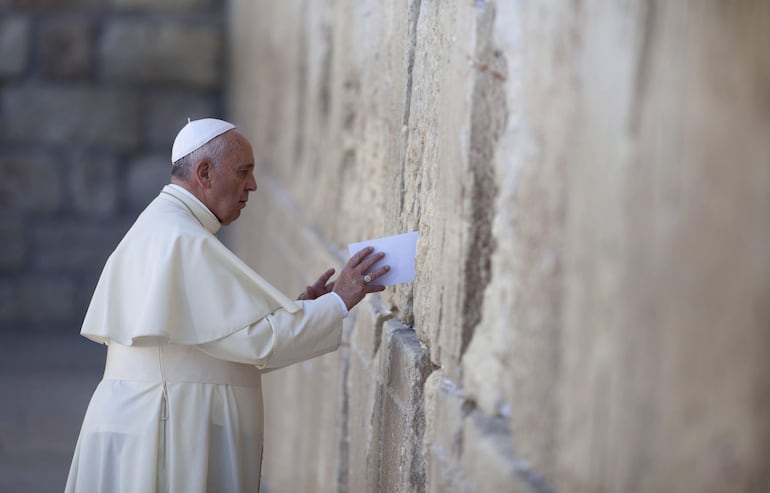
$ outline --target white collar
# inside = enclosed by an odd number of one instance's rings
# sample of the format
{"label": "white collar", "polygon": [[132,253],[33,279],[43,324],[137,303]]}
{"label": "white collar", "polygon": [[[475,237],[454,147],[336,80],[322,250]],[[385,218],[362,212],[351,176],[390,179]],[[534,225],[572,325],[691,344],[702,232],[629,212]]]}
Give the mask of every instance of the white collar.
{"label": "white collar", "polygon": [[221,227],[221,223],[213,213],[194,195],[183,187],[175,184],[169,184],[164,187],[162,191],[181,201],[204,227],[207,230],[215,235]]}

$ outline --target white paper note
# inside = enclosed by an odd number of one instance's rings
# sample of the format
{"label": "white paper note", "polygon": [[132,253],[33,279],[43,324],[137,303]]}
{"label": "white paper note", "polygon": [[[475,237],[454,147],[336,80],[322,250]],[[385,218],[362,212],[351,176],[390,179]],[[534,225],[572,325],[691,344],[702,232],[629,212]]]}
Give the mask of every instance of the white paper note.
{"label": "white paper note", "polygon": [[376,252],[385,252],[385,257],[371,268],[368,272],[374,272],[381,266],[390,265],[390,271],[381,277],[372,281],[371,285],[381,285],[386,286],[413,281],[415,277],[415,265],[416,245],[420,233],[416,231],[408,233],[348,244],[349,253],[351,257],[362,249],[370,246],[374,248]]}

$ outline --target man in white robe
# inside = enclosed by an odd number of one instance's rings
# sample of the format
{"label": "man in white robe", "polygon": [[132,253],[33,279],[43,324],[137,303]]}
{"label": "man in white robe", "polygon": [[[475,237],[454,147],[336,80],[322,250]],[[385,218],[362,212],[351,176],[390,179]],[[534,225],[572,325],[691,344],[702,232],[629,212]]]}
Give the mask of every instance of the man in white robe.
{"label": "man in white robe", "polygon": [[263,433],[261,370],[279,368],[338,349],[344,317],[365,295],[385,288],[367,284],[389,270],[385,267],[370,271],[383,255],[366,248],[350,259],[334,283],[328,282],[335,270],[329,269],[294,302],[274,288],[228,250],[214,235],[221,226],[236,220],[255,188],[253,151],[248,141],[231,123],[206,118],[188,123],[178,134],[172,150],[172,183],[145,209],[106,262],[81,329],[82,336],[108,345],[105,373],[90,402],[77,443],[65,491],[81,493],[168,492],[192,493],[217,492],[256,492],[259,488]]}

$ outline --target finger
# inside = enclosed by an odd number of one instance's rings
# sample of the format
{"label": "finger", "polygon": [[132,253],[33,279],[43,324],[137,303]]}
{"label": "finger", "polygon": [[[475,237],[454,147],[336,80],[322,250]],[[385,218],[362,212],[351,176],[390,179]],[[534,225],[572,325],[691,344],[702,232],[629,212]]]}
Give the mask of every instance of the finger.
{"label": "finger", "polygon": [[315,286],[320,287],[324,287],[328,281],[332,276],[335,272],[335,268],[331,268],[322,274],[318,280],[314,285]]}
{"label": "finger", "polygon": [[367,293],[371,293],[384,291],[386,287],[381,285],[366,285],[368,286],[364,289]]}
{"label": "finger", "polygon": [[381,277],[391,270],[389,265],[386,265],[369,274],[373,279],[377,279]]}
{"label": "finger", "polygon": [[327,292],[331,292],[334,288],[335,284],[336,281],[333,281],[326,285]]}
{"label": "finger", "polygon": [[374,251],[374,247],[366,247],[355,254],[348,262],[352,268],[356,266],[366,257]]}
{"label": "finger", "polygon": [[384,258],[385,254],[382,252],[378,252],[378,253],[370,255],[359,264],[360,269],[364,273],[368,272],[371,268],[373,266]]}

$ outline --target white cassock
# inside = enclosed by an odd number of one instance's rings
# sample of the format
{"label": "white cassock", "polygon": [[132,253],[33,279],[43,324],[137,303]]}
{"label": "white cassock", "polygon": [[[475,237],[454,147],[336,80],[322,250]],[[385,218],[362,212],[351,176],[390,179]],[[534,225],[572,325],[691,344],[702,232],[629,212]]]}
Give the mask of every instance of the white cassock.
{"label": "white cassock", "polygon": [[143,212],[107,261],[85,318],[81,335],[109,345],[105,373],[88,405],[64,492],[146,493],[151,492],[256,492],[259,488],[263,435],[262,370],[283,367],[339,348],[345,307],[333,292],[310,301],[293,301],[275,289],[221,244],[214,235],[221,224],[203,204],[183,188],[169,184]]}

